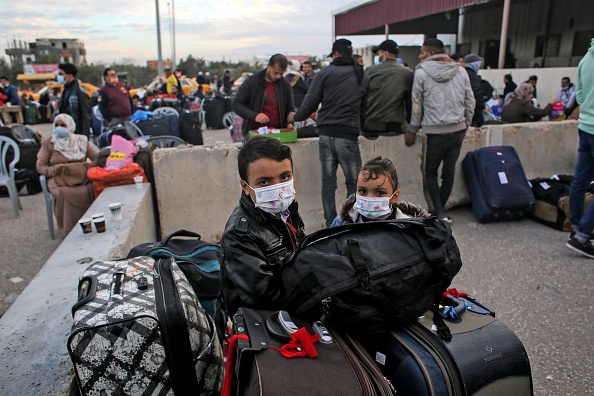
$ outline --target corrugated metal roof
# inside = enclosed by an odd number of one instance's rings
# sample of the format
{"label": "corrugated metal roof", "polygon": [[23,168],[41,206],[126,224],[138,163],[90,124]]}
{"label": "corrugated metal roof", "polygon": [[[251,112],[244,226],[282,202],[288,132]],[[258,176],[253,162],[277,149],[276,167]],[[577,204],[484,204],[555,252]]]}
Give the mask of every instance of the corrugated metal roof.
{"label": "corrugated metal roof", "polygon": [[341,36],[355,34],[386,25],[415,19],[456,9],[473,5],[487,3],[492,0],[379,0],[371,2],[365,1],[359,1],[351,5],[353,6],[350,10],[340,9],[335,11],[334,16],[335,36]]}

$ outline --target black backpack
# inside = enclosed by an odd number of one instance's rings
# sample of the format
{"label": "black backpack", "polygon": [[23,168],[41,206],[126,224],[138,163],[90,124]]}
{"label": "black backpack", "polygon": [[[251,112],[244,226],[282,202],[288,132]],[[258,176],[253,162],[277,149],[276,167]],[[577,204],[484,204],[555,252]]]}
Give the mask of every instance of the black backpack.
{"label": "black backpack", "polygon": [[[356,332],[366,332],[393,328],[395,325],[422,315],[430,309],[436,311],[439,301],[462,265],[459,249],[448,225],[434,217],[349,224],[315,232],[304,239],[289,266],[280,273],[285,293],[283,305],[286,310],[308,320],[317,320],[321,318],[335,328]],[[436,324],[441,337],[449,337],[449,331],[437,313]]]}
{"label": "black backpack", "polygon": [[221,286],[220,265],[221,249],[219,245],[202,241],[201,236],[197,233],[185,230],[179,230],[166,236],[161,242],[143,243],[131,249],[126,258],[132,258],[140,256],[147,256],[157,259],[175,258],[177,264],[183,272],[194,290],[204,309],[215,322],[221,341],[224,332],[226,317],[223,313],[221,294]]}

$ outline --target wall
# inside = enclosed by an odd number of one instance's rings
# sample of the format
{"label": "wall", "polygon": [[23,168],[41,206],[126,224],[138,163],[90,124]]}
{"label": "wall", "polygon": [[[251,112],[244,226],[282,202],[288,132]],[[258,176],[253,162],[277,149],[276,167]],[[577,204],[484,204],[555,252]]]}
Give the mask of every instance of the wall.
{"label": "wall", "polygon": [[[91,213],[105,212],[107,232],[101,234],[95,233],[83,234],[78,226],[67,236],[36,276],[0,320],[0,395],[59,395],[68,394],[74,375],[67,348],[67,340],[72,324],[70,309],[76,301],[78,281],[89,263],[99,260],[111,260],[125,257],[130,249],[138,244],[156,240],[156,234],[152,200],[149,185],[145,184],[142,190],[137,190],[134,185],[107,188],[90,207],[84,217],[90,217]],[[108,203],[122,202],[122,221],[115,221],[110,218]]]}
{"label": "wall", "polygon": [[[157,150],[154,154],[155,180],[163,235],[184,228],[199,232],[205,240],[219,241],[228,218],[239,199],[241,193],[237,168],[237,157],[239,144],[215,147],[181,147]],[[546,122],[485,127],[480,130],[468,130],[457,166],[455,184],[447,207],[470,203],[462,172],[461,162],[468,151],[491,145],[510,145],[516,148],[522,160],[528,177],[547,177],[555,173],[572,174],[576,159],[577,141],[577,123],[572,120],[560,123]],[[308,232],[322,228],[324,224],[321,202],[321,181],[317,138],[300,140],[290,145],[293,151],[295,185],[300,210]],[[375,141],[359,138],[363,161],[378,155],[390,158],[397,167],[401,192],[401,200],[411,201],[426,206],[421,177],[422,143],[418,142],[410,148],[405,146],[402,136],[394,137],[381,137]],[[346,196],[343,174],[339,169],[338,176],[337,209]]]}

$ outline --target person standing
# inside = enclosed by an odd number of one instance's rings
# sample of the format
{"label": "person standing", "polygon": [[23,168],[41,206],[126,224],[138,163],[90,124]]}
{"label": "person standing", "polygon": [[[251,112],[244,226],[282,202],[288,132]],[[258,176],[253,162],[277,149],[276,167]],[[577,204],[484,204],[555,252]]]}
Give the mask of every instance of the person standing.
{"label": "person standing", "polygon": [[302,70],[304,78],[305,83],[309,86],[310,86],[312,82],[316,75],[313,68],[312,63],[308,60],[303,62],[302,66]]}
{"label": "person standing", "polygon": [[475,100],[475,104],[474,113],[471,126],[480,127],[483,125],[484,121],[483,112],[485,109],[485,103],[484,94],[481,86],[482,80],[477,71],[480,69],[483,59],[475,54],[469,54],[464,57],[464,67],[468,75]]}
{"label": "person standing", "polygon": [[107,68],[103,71],[105,83],[99,92],[98,101],[99,109],[105,120],[110,126],[119,124],[130,120],[135,108],[128,90],[124,84],[120,83],[117,74],[114,69]]}
{"label": "person standing", "polygon": [[333,60],[330,65],[319,72],[311,84],[310,88],[301,106],[290,122],[305,120],[322,105],[318,112],[317,121],[319,132],[319,154],[321,166],[322,184],[322,201],[326,228],[331,225],[337,214],[335,197],[337,186],[336,172],[339,163],[344,173],[347,191],[347,197],[355,193],[358,173],[362,162],[358,142],[360,132],[362,115],[365,110],[365,102],[369,79],[360,65],[354,61],[351,41],[344,39],[338,39],[333,44],[330,56]]}
{"label": "person standing", "polygon": [[91,125],[91,111],[89,103],[89,98],[85,92],[83,92],[76,77],[78,70],[76,66],[68,63],[58,65],[58,82],[65,85],[60,100],[59,113],[69,115],[73,118],[75,125],[75,133],[89,137]]}
{"label": "person standing", "polygon": [[[421,127],[427,136],[427,144],[423,167],[423,182],[429,206],[433,208],[432,214],[449,223],[453,220],[445,212],[445,205],[451,193],[454,181],[455,167],[466,131],[472,120],[475,106],[475,102],[468,75],[460,65],[444,54],[443,41],[436,39],[428,39],[423,44],[419,58],[421,62],[416,66],[412,95],[412,113],[410,126],[405,135],[405,145],[410,146],[415,143],[416,135]],[[439,166],[443,163],[440,188],[437,178]]]}
{"label": "person standing", "polygon": [[570,218],[572,229],[569,240],[565,245],[570,249],[589,258],[594,258],[594,247],[590,240],[594,227],[594,205],[590,205],[588,209],[584,214],[584,205],[585,193],[591,184],[594,171],[594,37],[589,50],[578,65],[577,87],[576,98],[580,109],[578,129],[579,141],[577,161],[572,182],[570,186]]}
{"label": "person standing", "polygon": [[367,104],[361,136],[371,138],[376,138],[381,135],[386,136],[395,136],[405,132],[411,119],[411,94],[414,74],[411,70],[398,64],[397,59],[399,48],[396,42],[392,40],[386,40],[372,51],[379,58],[380,64],[371,66],[366,69],[366,73],[369,77],[369,88],[367,96]]}
{"label": "person standing", "polygon": [[223,91],[226,95],[230,95],[234,81],[231,76],[230,70],[226,70],[224,74],[223,79],[222,85],[223,87]]}
{"label": "person standing", "polygon": [[265,69],[248,77],[238,90],[232,102],[233,111],[238,115],[243,118],[242,131],[244,138],[247,138],[250,130],[256,130],[261,127],[282,128],[292,127],[288,119],[294,110],[294,103],[290,83],[283,77],[288,65],[288,59],[283,54],[274,54]]}

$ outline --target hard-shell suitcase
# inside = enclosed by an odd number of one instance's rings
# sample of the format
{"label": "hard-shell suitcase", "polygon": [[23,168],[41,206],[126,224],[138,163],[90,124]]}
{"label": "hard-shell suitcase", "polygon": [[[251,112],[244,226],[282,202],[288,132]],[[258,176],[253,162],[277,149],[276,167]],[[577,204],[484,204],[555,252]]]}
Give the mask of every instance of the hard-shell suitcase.
{"label": "hard-shell suitcase", "polygon": [[501,322],[495,319],[493,310],[485,309],[475,300],[455,299],[464,304],[468,304],[471,308],[459,316],[458,321],[448,323],[452,336],[451,341],[444,341],[432,330],[433,320],[433,312],[429,311],[422,317],[390,332],[378,333],[359,339],[375,359],[382,371],[395,387],[397,395],[410,395],[419,396],[440,395],[447,396],[472,395],[491,396],[510,395],[521,396],[533,394],[533,389],[530,365],[527,353],[521,342],[513,332]]}
{"label": "hard-shell suitcase", "polygon": [[192,111],[184,110],[180,115],[180,130],[181,138],[185,141],[190,144],[197,145],[203,145],[203,137],[201,127],[201,120],[199,111]]}
{"label": "hard-shell suitcase", "polygon": [[[227,357],[226,376],[222,396],[239,395],[335,395],[347,396],[366,395],[393,395],[392,388],[370,356],[359,343],[347,334],[335,332],[331,329],[326,329],[323,341],[316,338],[321,332],[316,333],[311,323],[303,322],[296,318],[288,318],[286,325],[300,332],[300,337],[291,336],[282,328],[278,318],[278,312],[240,308],[233,319],[234,335],[231,339]],[[298,343],[305,338],[314,343]]]}
{"label": "hard-shell suitcase", "polygon": [[223,119],[225,112],[225,99],[221,96],[208,97],[204,102],[205,119],[206,127],[209,129],[220,129],[224,128]]}
{"label": "hard-shell suitcase", "polygon": [[148,257],[138,257],[133,259],[114,261],[99,261],[88,267],[79,283],[78,294],[79,301],[72,308],[74,323],[72,332],[68,339],[68,350],[73,363],[78,384],[82,394],[163,395],[218,394],[221,389],[224,371],[221,347],[213,323],[202,308],[191,286],[173,259],[156,261]]}
{"label": "hard-shell suitcase", "polygon": [[528,214],[535,199],[516,151],[512,146],[492,146],[478,149],[467,154],[463,161],[463,170],[473,209],[477,220],[481,223],[504,220],[519,219]]}

